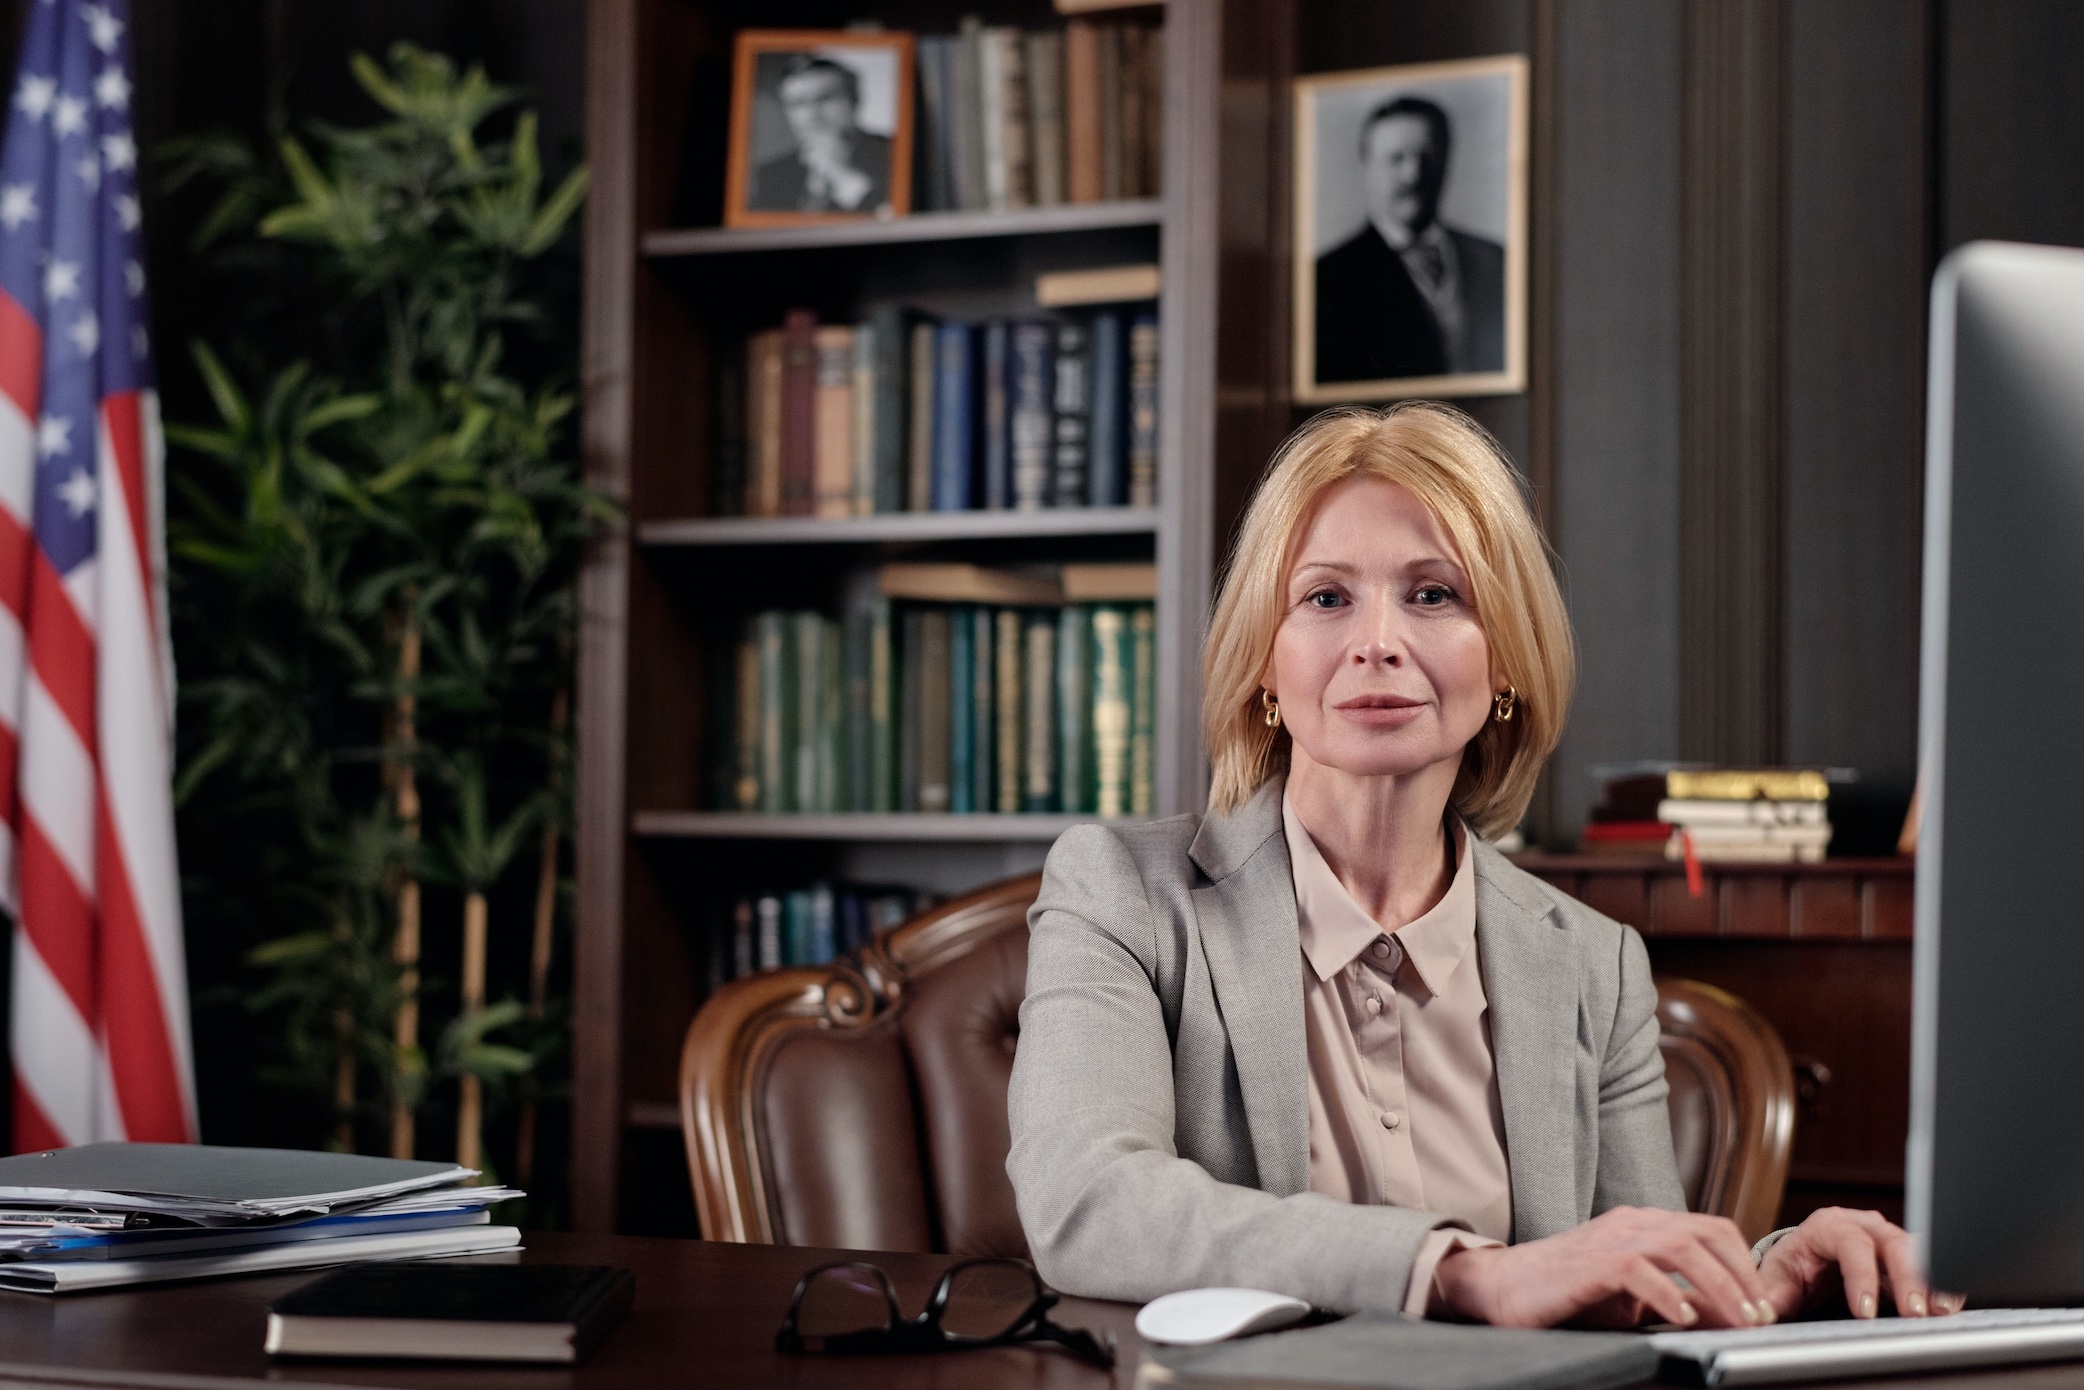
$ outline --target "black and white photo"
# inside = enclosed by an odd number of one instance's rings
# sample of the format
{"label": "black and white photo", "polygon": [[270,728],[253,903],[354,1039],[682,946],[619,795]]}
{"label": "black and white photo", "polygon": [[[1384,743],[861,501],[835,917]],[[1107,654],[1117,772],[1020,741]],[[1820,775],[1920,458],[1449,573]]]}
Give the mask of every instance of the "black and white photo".
{"label": "black and white photo", "polygon": [[909,212],[912,46],[909,34],[749,30],[738,35],[726,221],[729,225],[754,226],[838,217],[891,216]]}
{"label": "black and white photo", "polygon": [[1296,80],[1295,394],[1303,402],[1511,393],[1525,388],[1526,61],[1520,55],[1309,76]]}

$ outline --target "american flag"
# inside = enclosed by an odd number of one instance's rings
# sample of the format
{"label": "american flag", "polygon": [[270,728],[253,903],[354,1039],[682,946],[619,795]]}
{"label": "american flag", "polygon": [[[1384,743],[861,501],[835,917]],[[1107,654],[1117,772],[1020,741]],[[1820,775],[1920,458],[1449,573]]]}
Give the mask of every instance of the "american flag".
{"label": "american flag", "polygon": [[17,920],[12,956],[13,1141],[17,1152],[108,1139],[183,1141],[196,1135],[171,795],[172,670],[164,590],[163,451],[148,338],[127,0],[30,0],[0,166],[0,809],[0,895]]}

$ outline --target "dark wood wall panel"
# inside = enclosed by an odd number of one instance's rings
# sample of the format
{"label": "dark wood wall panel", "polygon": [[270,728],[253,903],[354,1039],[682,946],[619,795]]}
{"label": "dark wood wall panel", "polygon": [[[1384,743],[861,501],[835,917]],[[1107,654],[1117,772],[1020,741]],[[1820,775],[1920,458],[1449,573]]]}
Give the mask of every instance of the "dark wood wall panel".
{"label": "dark wood wall panel", "polygon": [[1939,0],[1941,197],[1942,250],[1972,239],[1988,238],[2084,246],[2084,91],[2084,7],[2073,0]]}

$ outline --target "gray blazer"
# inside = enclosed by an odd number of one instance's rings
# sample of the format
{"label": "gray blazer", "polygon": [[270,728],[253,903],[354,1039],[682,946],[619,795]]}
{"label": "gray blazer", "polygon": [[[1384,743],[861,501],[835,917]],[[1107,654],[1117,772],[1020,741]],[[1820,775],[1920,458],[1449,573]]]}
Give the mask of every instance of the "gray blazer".
{"label": "gray blazer", "polygon": [[[1007,1166],[1035,1263],[1049,1284],[1070,1294],[1141,1301],[1181,1288],[1234,1285],[1277,1290],[1338,1311],[1400,1303],[1423,1237],[1454,1220],[1418,1210],[1349,1204],[1309,1191],[1308,1086],[1297,907],[1280,812],[1283,780],[1275,777],[1235,814],[1069,830],[1049,853],[1041,895],[1030,912],[1029,974],[1009,1098],[1012,1143]],[[1648,958],[1638,934],[1544,885],[1475,839],[1478,954],[1486,988],[1513,1194],[1515,1242],[1554,1235],[1618,1204],[1682,1209]]]}

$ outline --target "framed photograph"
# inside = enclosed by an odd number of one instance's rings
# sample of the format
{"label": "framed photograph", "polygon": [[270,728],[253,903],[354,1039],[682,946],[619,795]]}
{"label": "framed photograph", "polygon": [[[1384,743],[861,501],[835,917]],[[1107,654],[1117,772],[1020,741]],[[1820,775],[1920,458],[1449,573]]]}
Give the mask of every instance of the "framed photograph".
{"label": "framed photograph", "polygon": [[737,34],[725,204],[727,227],[773,226],[838,219],[899,216],[910,212],[914,39],[907,33],[793,30],[744,30]]}
{"label": "framed photograph", "polygon": [[1512,55],[1299,77],[1294,83],[1294,397],[1301,403],[1506,394],[1526,389],[1527,59]]}

